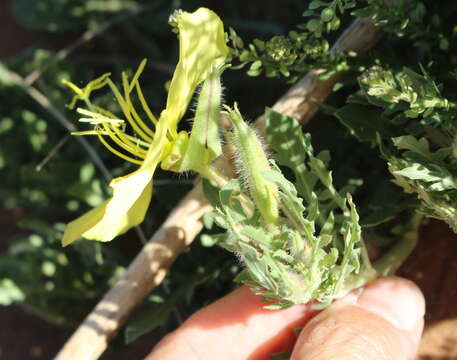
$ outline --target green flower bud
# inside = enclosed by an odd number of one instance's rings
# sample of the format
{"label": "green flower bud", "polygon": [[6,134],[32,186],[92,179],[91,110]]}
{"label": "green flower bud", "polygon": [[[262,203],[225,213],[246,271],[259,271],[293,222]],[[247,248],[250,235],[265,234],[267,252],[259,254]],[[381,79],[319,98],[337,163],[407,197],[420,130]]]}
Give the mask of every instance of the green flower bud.
{"label": "green flower bud", "polygon": [[163,159],[161,163],[161,167],[163,170],[179,172],[181,167],[182,160],[187,149],[189,143],[189,139],[188,135],[186,131],[179,132],[177,137],[173,143],[169,144],[171,148],[167,156]]}
{"label": "green flower bud", "polygon": [[219,133],[221,111],[222,93],[221,75],[226,67],[214,64],[207,78],[204,82],[200,90],[192,128],[189,140],[189,145],[181,163],[180,171],[193,170],[210,163],[222,153],[222,148]]}
{"label": "green flower bud", "polygon": [[283,36],[275,36],[266,43],[266,52],[269,57],[273,60],[279,62],[284,62],[288,64],[292,64],[296,60],[298,56],[295,49],[293,41]]}
{"label": "green flower bud", "polygon": [[263,172],[270,170],[270,166],[261,141],[254,129],[245,123],[235,103],[235,106],[233,110],[227,107],[228,115],[232,123],[233,127],[232,133],[229,140],[232,141],[237,153],[236,163],[237,169],[247,184],[251,196],[254,202],[266,224],[277,225],[278,221],[278,192],[277,187],[273,182],[269,181],[264,177]]}

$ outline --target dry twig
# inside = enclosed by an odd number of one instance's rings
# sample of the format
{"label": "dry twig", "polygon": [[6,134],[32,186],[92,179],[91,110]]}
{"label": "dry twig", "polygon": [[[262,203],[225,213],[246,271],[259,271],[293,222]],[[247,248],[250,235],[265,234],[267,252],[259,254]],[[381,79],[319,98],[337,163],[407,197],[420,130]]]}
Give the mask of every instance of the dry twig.
{"label": "dry twig", "polygon": [[145,12],[155,10],[163,2],[159,0],[148,6],[141,6],[128,13],[120,15],[107,22],[101,24],[95,29],[85,31],[81,36],[67,46],[61,49],[54,55],[52,59],[41,68],[34,70],[23,79],[24,84],[31,86],[51,66],[58,62],[63,60],[79,47],[89,42],[109,29],[113,26],[123,22],[129,18],[136,16]]}

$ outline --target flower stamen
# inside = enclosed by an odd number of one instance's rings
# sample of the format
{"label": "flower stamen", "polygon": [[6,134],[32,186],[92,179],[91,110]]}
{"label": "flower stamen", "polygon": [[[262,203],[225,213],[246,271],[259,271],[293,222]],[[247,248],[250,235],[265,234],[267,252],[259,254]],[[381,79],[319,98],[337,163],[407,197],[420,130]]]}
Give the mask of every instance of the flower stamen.
{"label": "flower stamen", "polygon": [[[89,122],[96,125],[95,130],[88,132],[78,132],[77,135],[96,135],[99,137],[106,135],[117,145],[129,153],[141,159],[145,158],[147,150],[141,148],[137,145],[135,145],[119,127],[126,123],[124,120],[107,117],[108,116],[115,116],[107,111],[102,111],[106,114],[97,113],[84,109],[78,107],[77,112],[90,117],[91,118],[83,118],[79,120],[83,122]],[[103,139],[102,143],[110,151],[124,159],[137,164],[141,164],[141,161],[132,158],[116,150]],[[148,144],[138,139],[137,144],[143,145]],[[98,106],[96,110],[102,110]]]}
{"label": "flower stamen", "polygon": [[148,105],[145,99],[142,91],[138,81],[136,81],[135,84],[137,93],[141,104],[143,109],[147,115],[154,125],[157,125],[158,120],[157,119],[153,114]]}
{"label": "flower stamen", "polygon": [[124,89],[124,97],[127,105],[130,111],[133,116],[133,118],[140,127],[146,133],[152,138],[154,137],[154,133],[143,121],[139,116],[136,110],[131,101],[130,94],[130,85],[129,85],[127,77],[125,73],[122,73],[122,77]]}
{"label": "flower stamen", "polygon": [[138,125],[131,115],[131,110],[132,104],[125,103],[126,102],[116,86],[109,78],[107,82],[110,87],[126,118],[126,119],[136,133],[144,140],[149,143],[152,142],[153,137],[148,136]]}
{"label": "flower stamen", "polygon": [[143,160],[140,160],[132,158],[120,152],[114,148],[108,143],[104,140],[103,136],[99,133],[97,133],[99,139],[102,144],[111,152],[121,158],[132,163],[140,165],[142,164]]}

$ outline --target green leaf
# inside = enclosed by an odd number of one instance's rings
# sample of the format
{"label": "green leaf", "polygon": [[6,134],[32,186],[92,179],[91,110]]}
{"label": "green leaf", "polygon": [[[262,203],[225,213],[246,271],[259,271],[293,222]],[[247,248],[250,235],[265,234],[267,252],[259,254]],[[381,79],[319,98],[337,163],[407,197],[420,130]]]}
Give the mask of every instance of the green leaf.
{"label": "green leaf", "polygon": [[277,112],[270,108],[266,108],[265,114],[266,118],[266,123],[267,141],[275,152],[275,160],[281,165],[289,167],[294,173],[296,179],[295,185],[300,195],[307,200],[311,198],[312,190],[317,180],[316,176],[307,170],[305,163],[307,154],[312,153],[312,148],[309,136],[304,136],[299,122],[295,119]]}
{"label": "green leaf", "polygon": [[388,120],[383,117],[382,111],[358,104],[348,104],[335,112],[335,116],[340,120],[342,124],[348,128],[351,134],[355,136],[360,141],[366,141],[374,143],[376,142],[376,135],[378,132],[383,139],[395,136],[395,132],[389,125]]}
{"label": "green leaf", "polygon": [[258,228],[251,226],[246,226],[242,228],[241,233],[246,236],[255,241],[256,243],[268,245],[272,240],[272,236],[260,228]]}
{"label": "green leaf", "polygon": [[409,135],[404,135],[406,136],[402,136],[394,138],[392,140],[395,147],[401,150],[409,150],[415,153],[419,154],[425,158],[431,160],[435,158],[429,149],[429,141],[425,138],[417,139],[413,136]]}
{"label": "green leaf", "polygon": [[441,177],[433,174],[434,173],[421,164],[415,163],[408,167],[406,167],[400,170],[394,171],[394,174],[398,175],[414,180],[421,180],[427,182],[436,182],[441,180]]}
{"label": "green leaf", "polygon": [[217,185],[205,178],[202,178],[202,186],[204,194],[206,198],[214,208],[219,207],[221,207],[221,202],[219,196],[219,188]]}
{"label": "green leaf", "polygon": [[444,168],[441,168],[437,170],[431,170],[423,165],[418,163],[414,163],[411,165],[406,167],[399,170],[394,171],[393,174],[398,176],[398,175],[411,180],[418,180],[433,184],[426,188],[430,191],[439,191],[452,190],[457,189],[457,182],[455,177]]}
{"label": "green leaf", "polygon": [[216,245],[225,241],[226,241],[228,234],[226,233],[222,233],[220,234],[202,234],[200,240],[202,246],[207,247],[212,247]]}
{"label": "green leaf", "polygon": [[10,86],[14,84],[11,74],[7,66],[2,62],[0,62],[0,84],[4,86]]}
{"label": "green leaf", "polygon": [[412,209],[417,208],[418,202],[413,196],[405,193],[391,182],[383,181],[380,183],[376,183],[375,187],[368,198],[364,202],[360,212],[361,214],[361,224],[363,228],[373,227],[390,220],[399,215],[406,209]]}
{"label": "green leaf", "polygon": [[320,30],[322,26],[322,25],[319,20],[315,19],[312,19],[308,21],[307,25],[307,29],[312,32],[316,32]]}
{"label": "green leaf", "polygon": [[[248,220],[247,216],[240,202],[236,197],[241,193],[241,187],[239,179],[232,179],[220,190],[219,195],[220,203],[225,212],[230,213],[230,215],[235,221],[240,222]],[[221,226],[223,225],[218,222]]]}
{"label": "green leaf", "polygon": [[255,60],[251,65],[247,73],[249,76],[253,76],[254,77],[260,75],[262,71],[262,61],[260,60]]}
{"label": "green leaf", "polygon": [[322,6],[322,2],[318,0],[313,0],[309,5],[309,9],[312,9],[313,10],[318,8]]}
{"label": "green leaf", "polygon": [[330,8],[326,8],[322,10],[321,15],[321,20],[325,22],[328,22],[332,20],[334,16],[335,15],[333,10]]}
{"label": "green leaf", "polygon": [[0,279],[0,305],[4,306],[8,306],[15,302],[22,302],[25,298],[25,294],[21,290],[12,280],[8,278],[3,278],[5,279]]}
{"label": "green leaf", "polygon": [[221,205],[226,207],[230,207],[233,196],[238,195],[241,193],[241,189],[240,182],[238,179],[232,179],[220,190],[219,195]]}

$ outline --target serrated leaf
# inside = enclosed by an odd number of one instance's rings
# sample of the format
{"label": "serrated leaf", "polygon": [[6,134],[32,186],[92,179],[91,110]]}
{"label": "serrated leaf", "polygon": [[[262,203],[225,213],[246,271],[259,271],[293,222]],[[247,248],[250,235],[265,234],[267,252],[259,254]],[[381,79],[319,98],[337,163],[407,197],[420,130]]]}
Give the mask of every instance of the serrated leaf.
{"label": "serrated leaf", "polygon": [[433,174],[433,172],[421,164],[415,163],[410,166],[394,172],[394,174],[398,175],[414,180],[421,180],[427,182],[436,182],[441,180],[441,177]]}
{"label": "serrated leaf", "polygon": [[272,254],[273,258],[273,259],[289,263],[293,263],[294,262],[294,258],[285,251],[283,250],[277,250]]}
{"label": "serrated leaf", "polygon": [[331,186],[331,185],[333,181],[332,176],[332,172],[328,170],[328,169],[324,161],[316,157],[311,157],[309,163],[310,167],[313,171],[318,177],[321,182],[327,187]]}
{"label": "serrated leaf", "polygon": [[258,243],[264,244],[268,245],[272,240],[271,234],[266,233],[265,231],[260,228],[252,227],[254,226],[244,226],[241,231],[241,235],[242,234],[248,237]]}
{"label": "serrated leaf", "polygon": [[322,260],[320,264],[323,267],[329,267],[333,265],[337,262],[339,254],[338,250],[335,248],[331,248],[330,250],[325,256]]}
{"label": "serrated leaf", "polygon": [[311,197],[312,190],[317,180],[316,176],[307,171],[305,163],[306,157],[312,150],[312,148],[309,136],[304,136],[299,122],[295,119],[277,112],[270,108],[266,108],[265,113],[266,119],[266,129],[268,142],[275,152],[275,158],[279,165],[286,166],[293,170],[296,179],[295,185],[300,195],[307,199]]}
{"label": "serrated leaf", "polygon": [[244,269],[241,271],[235,276],[234,281],[239,283],[243,283],[245,284],[251,281],[252,281],[251,277],[249,273],[250,272],[245,269]]}
{"label": "serrated leaf", "polygon": [[406,136],[402,136],[394,138],[392,140],[395,147],[401,150],[408,150],[414,153],[420,154],[422,156],[427,159],[433,159],[434,157],[429,148],[429,141],[425,138],[417,139],[413,136],[409,135],[404,135]]}

